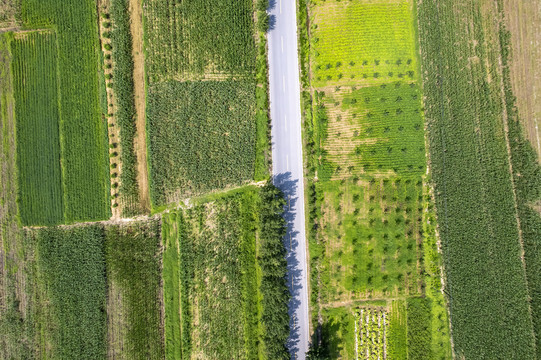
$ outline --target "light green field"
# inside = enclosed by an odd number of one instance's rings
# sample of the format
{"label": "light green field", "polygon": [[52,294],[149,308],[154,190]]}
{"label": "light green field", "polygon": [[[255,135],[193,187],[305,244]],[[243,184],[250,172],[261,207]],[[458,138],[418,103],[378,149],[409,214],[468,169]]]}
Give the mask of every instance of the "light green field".
{"label": "light green field", "polygon": [[322,140],[324,155],[324,162],[318,174],[319,179],[339,179],[356,175],[376,175],[386,177],[397,175],[404,176],[415,176],[425,173],[425,153],[421,96],[421,89],[415,82],[393,81],[392,83],[366,87],[353,87],[339,86],[319,92],[318,100],[326,108],[326,128]]}
{"label": "light green field", "polygon": [[395,80],[416,78],[417,62],[414,44],[414,28],[411,19],[411,2],[406,0],[327,1],[312,1],[316,5],[313,10],[314,21],[317,26],[312,32],[312,45],[314,49],[312,59],[314,75],[312,80],[314,86],[373,84],[384,83]]}
{"label": "light green field", "polygon": [[321,207],[323,215],[323,226],[319,234],[324,242],[324,256],[321,260],[321,282],[324,286],[321,295],[321,302],[330,304],[339,301],[401,296],[418,294],[421,290],[421,268],[417,261],[420,255],[418,249],[423,240],[419,233],[422,228],[421,217],[422,183],[420,177],[417,181],[397,179],[393,181],[376,179],[371,181],[359,180],[330,181],[318,184],[318,192],[322,193]]}
{"label": "light green field", "polygon": [[[451,358],[448,320],[440,284],[439,259],[434,234],[435,217],[425,216],[432,201],[426,187],[426,156],[422,94],[419,77],[413,0],[364,0],[360,1],[314,0],[309,6],[310,23],[312,106],[313,119],[307,127],[310,179],[310,220],[313,224],[310,239],[311,266],[316,292],[312,297],[323,315],[323,328],[331,358],[354,359],[376,359],[386,347],[389,359],[415,358],[421,352],[425,358],[446,359]],[[386,334],[382,334],[383,314],[389,327]],[[382,302],[376,310],[369,306],[375,299]],[[360,316],[361,309],[365,313],[363,323]],[[363,331],[369,336],[361,342]],[[358,326],[356,336],[354,332],[355,320]],[[428,276],[424,266],[430,266]]]}

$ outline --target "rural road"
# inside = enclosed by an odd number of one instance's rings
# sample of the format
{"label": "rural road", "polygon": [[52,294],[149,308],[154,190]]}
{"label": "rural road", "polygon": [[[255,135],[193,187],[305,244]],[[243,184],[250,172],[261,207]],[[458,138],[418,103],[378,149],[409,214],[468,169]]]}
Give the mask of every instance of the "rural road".
{"label": "rural road", "polygon": [[272,131],[272,150],[274,183],[285,193],[289,204],[285,216],[288,223],[288,232],[285,239],[287,251],[288,282],[292,296],[289,307],[291,332],[288,346],[293,360],[304,360],[309,341],[309,313],[307,271],[307,262],[305,227],[302,143],[299,69],[297,43],[296,0],[270,0],[271,27],[268,37],[269,56],[270,108]]}

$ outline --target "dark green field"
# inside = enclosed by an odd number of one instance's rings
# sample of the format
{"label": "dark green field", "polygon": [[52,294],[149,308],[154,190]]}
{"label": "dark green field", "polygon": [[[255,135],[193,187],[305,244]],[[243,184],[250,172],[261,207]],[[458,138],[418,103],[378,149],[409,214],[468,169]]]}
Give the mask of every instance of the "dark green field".
{"label": "dark green field", "polygon": [[43,0],[22,0],[21,5],[21,15],[24,25],[30,27],[43,27],[54,26],[57,34],[58,66],[60,99],[59,103],[63,186],[64,192],[65,221],[69,222],[106,219],[110,217],[109,188],[109,162],[107,156],[107,129],[104,117],[100,110],[98,76],[100,69],[96,3],[92,0],[77,1]]}
{"label": "dark green field", "polygon": [[15,37],[11,43],[11,50],[14,61],[12,67],[13,71],[15,103],[15,114],[17,121],[17,158],[19,173],[19,204],[21,220],[24,225],[53,225],[63,222],[64,216],[61,166],[58,101],[56,35],[49,32],[35,32]]}
{"label": "dark green field", "polygon": [[152,203],[156,206],[174,202],[186,197],[212,190],[234,185],[238,185],[253,178],[255,151],[255,83],[247,80],[223,80],[225,81],[168,82],[152,85],[149,90],[149,99],[147,111],[147,127],[149,142],[150,179]]}
{"label": "dark green field", "polygon": [[251,75],[255,70],[256,50],[254,38],[253,0],[206,0],[194,2],[187,1],[181,2],[154,0],[146,0],[145,5],[145,30],[147,53],[148,78],[151,83],[169,80],[186,80],[204,78],[222,78],[230,76]]}
{"label": "dark green field", "polygon": [[539,268],[539,242],[541,230],[539,215],[528,206],[539,199],[539,167],[530,145],[523,140],[508,77],[509,53],[508,35],[503,24],[498,25],[493,19],[503,19],[500,6],[490,1],[461,1],[419,2],[419,19],[426,102],[432,169],[446,274],[454,344],[457,357],[481,359],[535,359],[540,350],[538,337],[540,325]]}

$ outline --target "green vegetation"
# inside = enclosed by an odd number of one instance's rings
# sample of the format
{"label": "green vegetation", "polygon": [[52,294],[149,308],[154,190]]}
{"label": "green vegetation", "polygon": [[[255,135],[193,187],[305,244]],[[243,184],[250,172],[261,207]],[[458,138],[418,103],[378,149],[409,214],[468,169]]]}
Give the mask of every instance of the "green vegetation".
{"label": "green vegetation", "polygon": [[269,22],[269,16],[266,11],[269,6],[269,0],[257,0],[256,4],[257,12],[257,26],[259,30],[257,46],[256,71],[256,133],[255,156],[255,171],[254,178],[257,182],[268,178],[270,173],[271,161],[270,131],[269,102],[268,65],[268,57],[266,31],[268,30]]}
{"label": "green vegetation", "polygon": [[109,286],[117,287],[120,291],[123,311],[122,318],[125,328],[121,332],[125,338],[122,350],[122,354],[134,359],[162,359],[164,355],[164,347],[162,341],[160,294],[161,290],[160,277],[160,222],[155,219],[145,222],[137,222],[126,225],[116,225],[108,226],[105,231],[105,256]]}
{"label": "green vegetation", "polygon": [[511,64],[510,51],[510,34],[505,27],[500,27],[500,42],[502,58],[505,101],[508,118],[507,123],[512,167],[513,165],[513,179],[516,193],[517,213],[520,219],[525,254],[526,270],[534,330],[536,335],[536,344],[537,358],[541,358],[541,245],[541,215],[538,207],[541,203],[541,167],[538,160],[538,156],[531,144],[525,137],[516,107],[516,99],[512,92],[509,68]]}
{"label": "green vegetation", "polygon": [[18,227],[17,187],[16,138],[16,124],[14,115],[15,109],[11,71],[11,33],[0,34],[0,137],[2,146],[0,150],[0,286],[0,296],[3,302],[0,311],[0,359],[30,359],[35,345],[34,328],[35,320],[32,315],[32,309],[31,301],[21,302],[21,295],[27,296],[32,289],[33,280],[30,269],[34,253],[31,247],[27,249],[25,239]]}
{"label": "green vegetation", "polygon": [[[535,185],[532,175],[536,173],[532,152],[521,152],[519,148],[526,149],[517,129],[516,118],[509,119],[513,99],[500,67],[500,56],[505,60],[508,53],[504,37],[493,18],[503,18],[494,4],[448,0],[441,3],[419,2],[419,19],[425,89],[432,169],[448,289],[456,357],[483,359],[505,358],[510,359],[532,359],[536,357],[535,330],[539,328],[538,285],[538,261],[539,217],[524,204],[538,197],[538,183],[524,193],[524,184]],[[512,166],[517,166],[511,178],[506,140],[506,123],[510,130]],[[524,169],[527,180],[521,185],[519,171]],[[526,265],[520,260],[524,248]],[[507,97],[502,99],[502,91],[507,88]],[[521,169],[520,163],[528,165]]]}
{"label": "green vegetation", "polygon": [[[419,256],[418,245],[422,240],[419,234],[422,228],[421,219],[422,207],[419,207],[419,196],[422,196],[422,186],[417,182],[397,178],[393,181],[385,179],[375,179],[368,181],[346,179],[342,181],[318,182],[316,188],[319,194],[316,202],[321,207],[321,214],[328,218],[317,232],[321,242],[312,247],[313,253],[317,258],[320,268],[321,300],[326,303],[345,300],[351,297],[359,299],[369,299],[373,297],[409,295],[419,293],[421,278],[418,268],[417,260]],[[320,250],[323,255],[316,255]]]}
{"label": "green vegetation", "polygon": [[371,359],[378,358],[385,358],[386,351],[385,347],[387,326],[386,321],[387,314],[385,309],[377,308],[369,308],[365,309],[361,309],[357,315],[356,322],[356,352],[361,358],[364,357]]}
{"label": "green vegetation", "polygon": [[253,120],[255,113],[255,84],[247,80],[225,80],[223,81],[169,82],[151,85],[149,89],[149,100],[147,108],[147,129],[149,141],[149,151],[151,195],[153,206],[161,205],[177,201],[184,197],[231,185],[236,185],[253,178],[254,166],[255,124]]}
{"label": "green vegetation", "polygon": [[[164,304],[165,309],[164,318],[165,327],[164,331],[165,339],[165,353],[166,359],[177,360],[182,359],[180,314],[181,309],[180,304],[180,274],[179,243],[178,226],[183,224],[182,220],[177,221],[177,213],[165,213],[162,218],[162,237],[164,245],[163,258],[163,269],[162,276],[163,280]],[[179,218],[183,214],[178,214]]]}
{"label": "green vegetation", "polygon": [[[106,351],[106,325],[105,306],[106,292],[105,269],[105,257],[103,239],[103,229],[98,226],[84,226],[66,229],[54,228],[47,228],[29,232],[28,236],[33,238],[38,254],[37,258],[38,282],[44,289],[49,302],[52,323],[42,323],[41,326],[47,326],[51,338],[52,350],[52,358],[77,359],[93,359],[97,357],[105,357]],[[47,309],[37,309],[41,312]]]}
{"label": "green vegetation", "polygon": [[20,0],[3,0],[0,15],[0,27],[9,27],[15,25],[20,19]]}
{"label": "green vegetation", "polygon": [[57,33],[59,86],[60,94],[60,130],[64,200],[64,215],[67,222],[83,220],[102,220],[110,217],[109,186],[109,164],[107,156],[107,129],[104,118],[100,111],[98,80],[99,60],[99,48],[97,24],[96,3],[91,0],[78,1],[44,0],[23,0],[21,7],[22,17],[25,27],[54,27]]}
{"label": "green vegetation", "polygon": [[406,302],[403,300],[396,300],[392,302],[389,319],[388,328],[388,332],[387,339],[388,337],[387,353],[390,359],[402,360],[408,358],[407,336],[406,317],[407,312],[406,307]]}
{"label": "green vegetation", "polygon": [[234,1],[230,0],[187,2],[177,4],[173,7],[159,1],[146,1],[144,11],[145,53],[148,90],[147,122],[151,199],[153,208],[208,191],[240,184],[253,179],[260,181],[268,178],[270,169],[269,110],[267,70],[267,54],[265,32],[268,26],[267,0],[249,1]]}
{"label": "green vegetation", "polygon": [[19,174],[19,193],[18,198],[21,221],[24,225],[53,225],[63,222],[63,198],[61,174],[57,74],[57,61],[56,38],[53,32],[32,32],[22,35],[17,35],[11,42],[13,76],[15,101],[15,113],[17,121],[17,159]]}
{"label": "green vegetation", "polygon": [[325,342],[326,348],[321,351],[330,359],[355,359],[355,327],[356,317],[350,309],[342,307],[326,309],[324,313],[324,321],[321,330],[321,335]]}
{"label": "green vegetation", "polygon": [[285,222],[282,216],[286,203],[284,196],[281,191],[268,182],[260,191],[261,200],[260,209],[259,227],[260,231],[258,235],[259,245],[257,252],[257,258],[261,271],[260,293],[262,297],[261,304],[262,308],[260,321],[262,328],[266,359],[289,359],[290,357],[285,345],[289,335],[289,317],[286,310],[289,302],[289,291],[285,283],[286,269],[287,264],[285,259],[286,251],[284,247],[283,240],[286,233]]}
{"label": "green vegetation", "polygon": [[146,0],[145,5],[145,27],[146,61],[148,77],[151,83],[167,80],[179,80],[198,79],[202,77],[217,78],[227,75],[251,75],[255,69],[256,52],[254,39],[253,0],[208,0],[193,2],[189,1],[179,2],[174,5],[160,0]]}
{"label": "green vegetation", "polygon": [[316,104],[326,110],[326,117],[320,119],[322,152],[326,160],[318,172],[318,177],[323,180],[341,178],[357,174],[370,174],[390,171],[394,174],[403,175],[415,175],[424,173],[425,163],[425,154],[421,94],[419,86],[414,82],[398,81],[373,87],[336,87],[328,92],[320,91],[314,96]]}
{"label": "green vegetation", "polygon": [[423,211],[423,259],[425,272],[424,277],[426,300],[430,303],[431,319],[431,337],[432,341],[431,348],[431,355],[433,359],[443,360],[452,358],[452,351],[449,339],[450,335],[450,331],[448,311],[447,305],[442,292],[442,260],[438,249],[436,231],[436,226],[437,222],[433,199],[428,184],[425,188],[424,195],[426,199]]}
{"label": "green vegetation", "polygon": [[348,2],[312,0],[313,7],[312,12],[316,25],[311,32],[311,40],[315,49],[312,54],[313,85],[317,87],[339,85],[377,84],[413,78],[417,70],[417,57],[414,45],[414,26],[411,13],[411,2],[407,0],[385,1],[362,1]]}
{"label": "green vegetation", "polygon": [[[442,359],[451,359],[448,325],[442,294],[436,290],[426,293],[427,281],[434,282],[440,279],[439,256],[434,239],[424,236],[427,219],[424,214],[432,200],[425,191],[426,173],[426,158],[423,108],[415,36],[415,9],[412,1],[363,1],[359,2],[319,1],[302,2],[299,12],[300,23],[310,25],[309,32],[301,28],[301,54],[304,92],[305,140],[308,161],[309,241],[312,272],[312,294],[314,321],[318,314],[343,311],[346,317],[324,317],[320,334],[324,336],[333,325],[342,331],[328,341],[332,357],[355,358],[355,351],[361,357],[372,358],[387,352],[397,359],[415,358],[423,352],[426,359],[443,354]],[[353,343],[355,336],[344,329],[350,329],[351,317],[357,317],[357,344]],[[425,275],[425,255],[430,249],[432,273]],[[417,303],[417,299],[427,305],[424,312],[418,311]],[[376,309],[369,305],[374,298],[383,302]],[[409,302],[412,308],[410,316],[411,330],[407,325]],[[388,332],[382,330],[382,322],[389,326]],[[431,352],[436,344],[444,350]]]}
{"label": "green vegetation", "polygon": [[111,16],[115,21],[111,31],[112,53],[114,64],[112,73],[113,83],[113,89],[115,96],[115,119],[120,129],[120,138],[122,171],[120,173],[120,192],[124,215],[129,217],[141,212],[139,198],[139,190],[137,182],[137,170],[134,141],[136,131],[135,118],[135,107],[133,74],[134,68],[132,54],[132,39],[130,25],[129,0],[112,0],[110,8]]}
{"label": "green vegetation", "polygon": [[188,358],[196,354],[215,359],[247,358],[289,359],[285,345],[289,332],[289,319],[287,313],[288,294],[285,282],[285,251],[282,240],[284,233],[284,221],[281,216],[284,203],[283,195],[270,184],[260,189],[251,187],[225,195],[216,197],[210,202],[206,202],[184,211],[178,211],[164,216],[162,230],[165,245],[163,279],[164,285],[166,352],[169,358]]}
{"label": "green vegetation", "polygon": [[431,352],[431,342],[432,330],[430,326],[431,322],[431,307],[428,298],[409,298],[407,301],[407,343],[408,359],[426,359],[430,360],[435,358]]}

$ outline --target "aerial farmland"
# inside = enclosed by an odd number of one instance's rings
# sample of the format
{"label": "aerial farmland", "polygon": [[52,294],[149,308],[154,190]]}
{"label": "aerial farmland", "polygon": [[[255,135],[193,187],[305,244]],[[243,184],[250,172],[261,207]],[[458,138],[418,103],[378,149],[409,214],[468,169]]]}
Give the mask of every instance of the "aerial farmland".
{"label": "aerial farmland", "polygon": [[541,359],[541,157],[539,96],[541,87],[538,41],[541,27],[540,0],[2,0],[0,10],[0,359],[224,359],[366,360]]}

